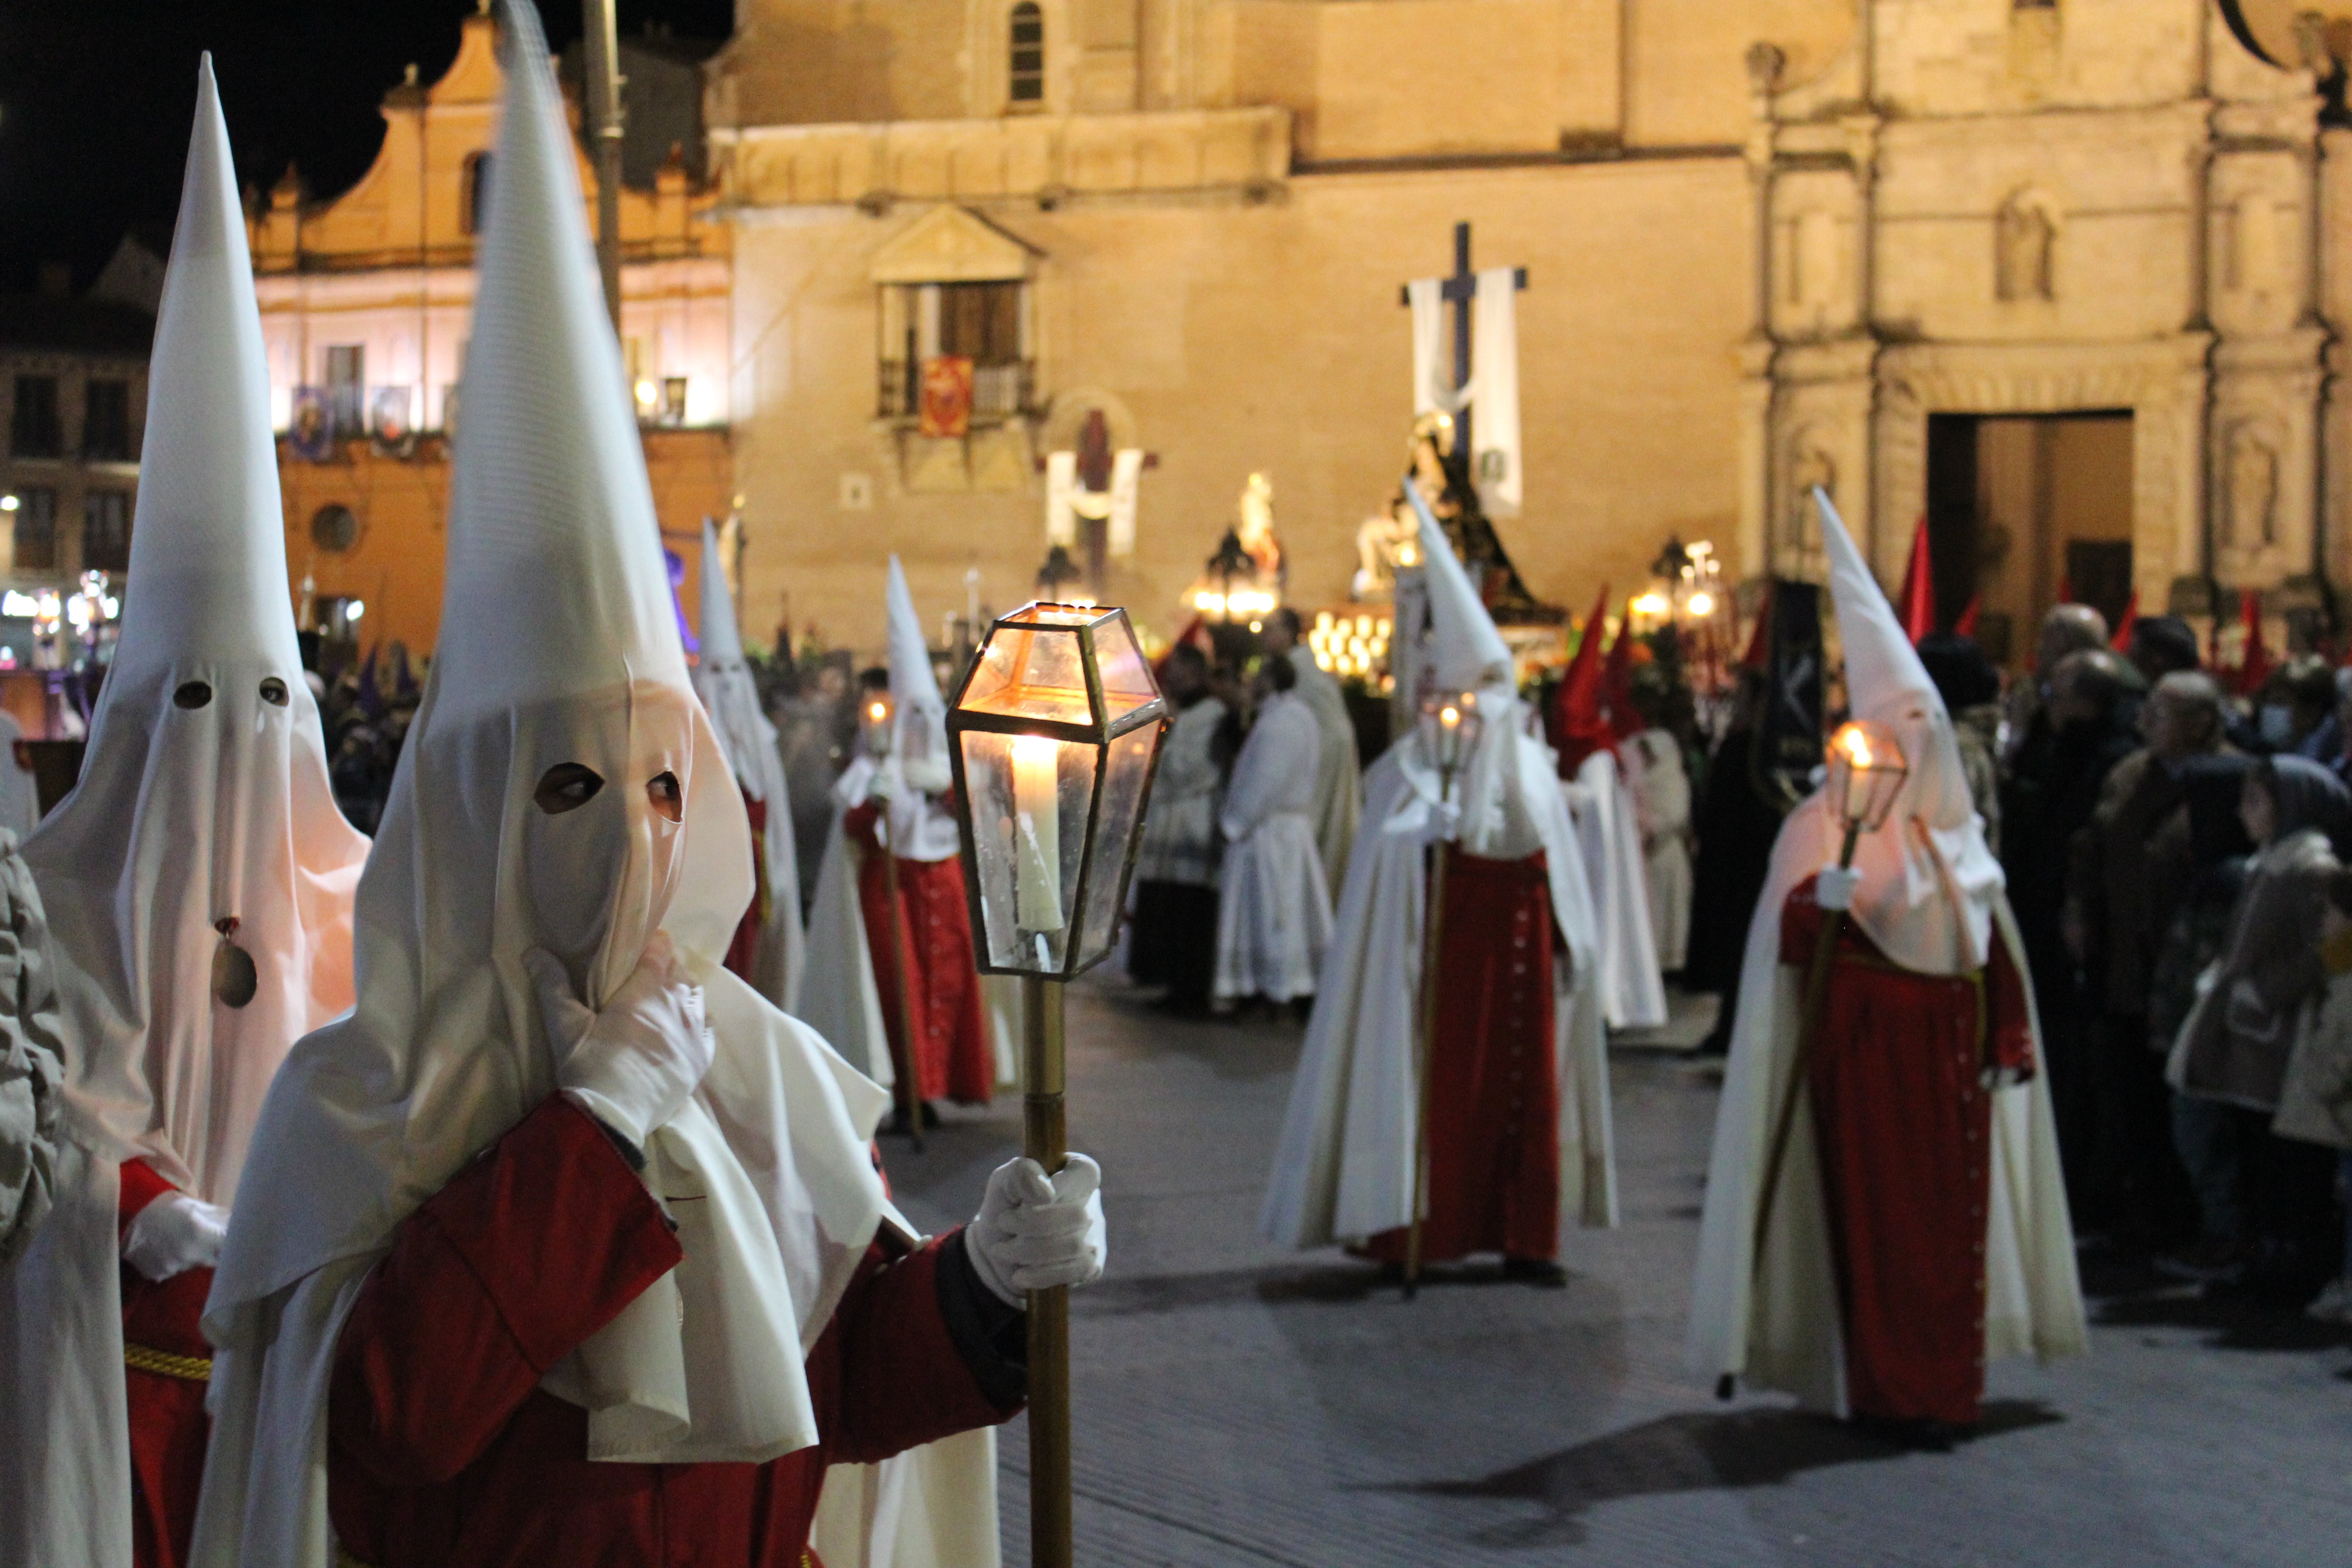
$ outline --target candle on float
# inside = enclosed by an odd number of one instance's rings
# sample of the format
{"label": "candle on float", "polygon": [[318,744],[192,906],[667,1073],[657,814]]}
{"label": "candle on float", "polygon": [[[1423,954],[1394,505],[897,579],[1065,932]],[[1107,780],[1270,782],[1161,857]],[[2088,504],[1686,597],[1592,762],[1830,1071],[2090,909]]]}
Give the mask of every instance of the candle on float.
{"label": "candle on float", "polygon": [[1059,869],[1058,775],[1059,742],[1046,737],[1024,736],[1013,739],[1011,747],[1014,790],[1016,878],[1015,892],[1016,927],[1042,933],[1064,928]]}

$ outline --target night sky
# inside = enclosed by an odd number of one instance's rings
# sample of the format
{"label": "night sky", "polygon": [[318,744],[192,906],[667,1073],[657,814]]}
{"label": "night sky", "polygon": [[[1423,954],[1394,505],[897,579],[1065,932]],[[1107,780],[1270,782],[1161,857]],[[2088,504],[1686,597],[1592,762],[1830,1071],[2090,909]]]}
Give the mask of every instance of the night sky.
{"label": "night sky", "polygon": [[[127,228],[152,229],[159,250],[169,241],[192,118],[198,54],[213,51],[241,184],[269,187],[295,160],[313,197],[336,194],[356,181],[371,163],[383,130],[377,105],[412,60],[428,83],[446,68],[457,49],[461,18],[475,9],[475,0],[0,0],[0,292],[30,289],[43,260],[69,262],[77,288],[87,287]],[[723,38],[731,27],[732,0],[618,0],[618,26],[625,35],[655,23],[683,37]],[[541,8],[551,47],[559,51],[582,30],[578,0],[556,0]]]}

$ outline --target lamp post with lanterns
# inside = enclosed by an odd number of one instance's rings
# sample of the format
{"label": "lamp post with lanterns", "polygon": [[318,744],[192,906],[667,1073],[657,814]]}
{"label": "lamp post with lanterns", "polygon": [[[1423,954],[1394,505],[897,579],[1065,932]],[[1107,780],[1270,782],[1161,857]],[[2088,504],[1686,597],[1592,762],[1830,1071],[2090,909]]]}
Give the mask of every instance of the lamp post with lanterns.
{"label": "lamp post with lanterns", "polygon": [[[1038,602],[995,621],[974,655],[947,717],[963,866],[980,970],[1021,977],[1024,1030],[1024,1152],[1051,1176],[1066,1164],[1063,984],[1108,955],[1115,941],[1169,711],[1123,609]],[[1027,1309],[1033,1568],[1072,1568],[1067,1288],[1029,1291]]]}
{"label": "lamp post with lanterns", "polygon": [[[1830,818],[1843,827],[1838,870],[1851,869],[1861,834],[1883,827],[1907,773],[1907,762],[1893,731],[1871,721],[1854,720],[1840,726],[1830,742],[1823,799]],[[1826,909],[1808,968],[1788,1085],[1779,1110],[1757,1210],[1751,1258],[1760,1260],[1799,1100],[1847,910]]]}

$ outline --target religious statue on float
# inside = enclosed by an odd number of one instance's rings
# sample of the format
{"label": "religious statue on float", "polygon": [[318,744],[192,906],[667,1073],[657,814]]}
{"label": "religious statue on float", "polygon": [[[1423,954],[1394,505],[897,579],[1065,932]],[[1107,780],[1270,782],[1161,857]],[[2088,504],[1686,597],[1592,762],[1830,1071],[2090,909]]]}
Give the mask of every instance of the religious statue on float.
{"label": "religious statue on float", "polygon": [[1273,589],[1277,595],[1287,578],[1282,550],[1274,531],[1273,488],[1269,476],[1263,472],[1252,472],[1237,502],[1236,542],[1254,564],[1257,584]]}
{"label": "religious statue on float", "polygon": [[[1482,505],[1465,455],[1458,449],[1454,416],[1441,410],[1422,414],[1414,423],[1409,446],[1412,475],[1487,609],[1503,623],[1546,618],[1546,607],[1528,589],[1509,558]],[[1409,529],[1401,537],[1411,539]]]}

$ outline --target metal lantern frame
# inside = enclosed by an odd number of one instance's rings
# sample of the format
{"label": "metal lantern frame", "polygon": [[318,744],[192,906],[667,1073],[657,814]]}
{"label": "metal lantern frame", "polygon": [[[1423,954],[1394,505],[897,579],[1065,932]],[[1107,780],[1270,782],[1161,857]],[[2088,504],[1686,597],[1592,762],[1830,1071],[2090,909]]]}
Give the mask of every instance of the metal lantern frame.
{"label": "metal lantern frame", "polygon": [[[1124,609],[1040,600],[995,619],[982,637],[949,707],[946,723],[967,898],[976,929],[975,961],[980,973],[1067,981],[1101,962],[1114,949],[1120,915],[1114,915],[1102,949],[1087,956],[1083,920],[1103,874],[1116,876],[1112,909],[1123,910],[1171,713],[1154,680],[1150,700],[1116,714],[1105,692],[1098,637],[1113,625],[1140,658],[1141,645]],[[1091,750],[1094,761],[1075,892],[1065,903],[1075,926],[1058,966],[996,963],[989,937],[963,738],[968,733],[1043,738]],[[1025,667],[1037,636],[1075,637],[1089,715],[1086,722],[1017,715],[966,706],[991,647],[1001,637],[1029,638],[1016,656],[1016,669]],[[1113,744],[1149,726],[1158,729],[1131,823],[1114,868],[1100,865],[1100,838]]]}

